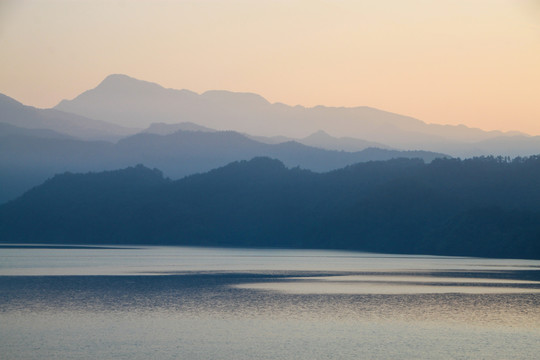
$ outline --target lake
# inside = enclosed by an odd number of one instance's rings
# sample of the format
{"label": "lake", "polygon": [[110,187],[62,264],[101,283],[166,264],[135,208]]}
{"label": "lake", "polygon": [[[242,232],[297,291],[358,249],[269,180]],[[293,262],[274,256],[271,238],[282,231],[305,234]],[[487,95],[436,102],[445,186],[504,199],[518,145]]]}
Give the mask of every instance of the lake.
{"label": "lake", "polygon": [[0,354],[2,359],[373,359],[537,359],[540,352],[540,261],[376,254],[340,251],[195,248],[183,247],[104,247],[16,246],[2,245],[0,249]]}

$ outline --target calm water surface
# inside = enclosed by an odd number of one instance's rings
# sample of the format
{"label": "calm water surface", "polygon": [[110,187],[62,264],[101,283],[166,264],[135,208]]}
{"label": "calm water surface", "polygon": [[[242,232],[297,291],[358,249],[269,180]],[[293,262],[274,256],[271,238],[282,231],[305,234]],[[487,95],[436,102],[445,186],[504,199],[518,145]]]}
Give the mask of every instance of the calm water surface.
{"label": "calm water surface", "polygon": [[470,359],[537,359],[540,352],[540,261],[390,255],[327,251],[287,250],[253,250],[169,247],[105,248],[18,247],[0,246],[0,358],[5,359],[334,359]]}

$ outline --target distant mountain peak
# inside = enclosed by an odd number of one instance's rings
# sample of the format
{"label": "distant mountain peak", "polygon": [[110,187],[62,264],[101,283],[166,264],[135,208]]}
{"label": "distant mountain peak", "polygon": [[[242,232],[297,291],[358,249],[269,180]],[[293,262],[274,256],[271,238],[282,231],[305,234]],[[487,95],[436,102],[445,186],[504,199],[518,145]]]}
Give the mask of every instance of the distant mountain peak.
{"label": "distant mountain peak", "polygon": [[332,138],[332,136],[323,130],[319,130],[306,137],[307,138]]}
{"label": "distant mountain peak", "polygon": [[129,81],[133,80],[140,81],[140,80],[133,78],[125,74],[121,74],[117,73],[119,74],[111,74],[107,76],[106,77],[102,82],[117,81],[123,81],[127,80]]}
{"label": "distant mountain peak", "polygon": [[124,74],[111,74],[106,77],[94,90],[98,89],[103,90],[105,89],[111,91],[124,91],[127,89],[135,87],[136,88],[143,88],[166,89],[160,85],[156,83],[146,81],[137,79]]}

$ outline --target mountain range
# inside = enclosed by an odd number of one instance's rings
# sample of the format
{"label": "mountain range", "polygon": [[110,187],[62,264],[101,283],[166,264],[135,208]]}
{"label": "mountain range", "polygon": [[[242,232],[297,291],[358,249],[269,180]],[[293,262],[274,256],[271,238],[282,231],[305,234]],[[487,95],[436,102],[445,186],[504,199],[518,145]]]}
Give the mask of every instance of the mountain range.
{"label": "mountain range", "polygon": [[157,84],[131,78],[125,75],[110,75],[95,88],[83,93],[72,100],[64,100],[53,109],[40,109],[25,105],[0,93],[0,203],[12,199],[57,173],[68,171],[78,172],[111,170],[141,163],[147,166],[160,168],[166,176],[175,179],[195,173],[204,172],[237,160],[246,160],[260,155],[281,160],[287,167],[298,167],[320,172],[328,171],[358,162],[417,157],[429,162],[438,157],[484,155],[525,156],[540,153],[540,137],[515,133],[487,132],[462,126],[445,126],[428,124],[416,119],[367,107],[346,108],[289,106],[281,103],[272,104],[257,94],[211,91],[200,94],[187,90],[166,89]]}
{"label": "mountain range", "polygon": [[414,158],[362,163],[321,174],[297,168],[288,169],[279,161],[266,158],[235,162],[203,174],[189,176],[175,181],[165,178],[159,170],[147,168],[141,165],[120,170],[82,174],[65,173],[54,177],[15,200],[0,206],[0,240],[8,242],[83,244],[157,244],[199,246],[283,247],[347,249],[382,252],[540,259],[540,156],[509,161],[502,158],[438,159],[428,164]]}
{"label": "mountain range", "polygon": [[[214,91],[198,94],[188,90],[174,90],[123,75],[111,75],[96,87],[70,100],[64,100],[53,109],[37,109],[0,94],[0,205],[0,223],[0,242],[99,243],[332,248],[404,253],[502,257],[540,258],[540,187],[540,157],[527,155],[540,153],[540,137],[517,133],[488,132],[463,126],[430,125],[413,118],[366,107],[340,108],[319,106],[311,108],[269,102],[257,94]],[[486,154],[501,155],[460,160],[450,156],[467,157]]]}
{"label": "mountain range", "polygon": [[[52,130],[81,139],[114,141],[141,131],[156,133],[156,126],[161,126],[161,135],[170,134],[175,125],[184,130],[203,130],[237,131],[258,141],[272,144],[294,140],[300,143],[329,150],[359,151],[369,147],[402,150],[424,150],[442,153],[457,157],[467,157],[488,155],[517,156],[527,156],[540,153],[540,137],[516,132],[485,131],[464,126],[428,124],[417,119],[364,106],[351,108],[318,106],[310,108],[268,102],[258,94],[213,90],[200,94],[187,90],[167,89],[157,84],[132,78],[126,75],[114,74],[107,77],[95,88],[84,92],[72,100],[63,100],[53,109],[38,109],[24,105],[4,95],[0,95],[0,122],[26,128]],[[192,128],[185,128],[187,123],[193,124]]]}
{"label": "mountain range", "polygon": [[386,147],[404,150],[425,150],[445,153],[454,156],[467,157],[481,155],[523,156],[540,153],[540,138],[516,132],[485,131],[464,126],[428,124],[417,119],[364,106],[351,108],[318,106],[310,108],[269,102],[259,95],[251,93],[238,93],[226,91],[208,91],[200,94],[187,90],[167,89],[157,84],[139,80],[123,75],[115,74],[107,77],[95,88],[84,92],[72,100],[62,100],[54,109],[129,127],[145,128],[156,122],[168,124],[187,122],[218,130],[232,130],[252,135],[269,137],[280,136],[296,139],[302,139],[320,130],[338,137],[348,137],[368,142],[382,144]]}
{"label": "mountain range", "polygon": [[[275,144],[270,144],[257,141],[237,132],[180,130],[164,136],[150,132],[163,127],[156,126],[150,127],[148,132],[142,132],[122,139],[115,143],[104,141],[84,141],[49,130],[24,129],[0,123],[0,171],[0,203],[12,199],[56,174],[68,171],[79,172],[111,170],[141,163],[147,166],[161,168],[167,177],[178,179],[187,175],[207,171],[237,160],[245,160],[258,156],[267,156],[279,159],[289,167],[297,166],[319,172],[328,171],[359,162],[397,158],[420,158],[427,162],[446,155],[423,151],[401,151],[385,149],[370,148],[355,152],[333,151],[308,146],[292,141]],[[184,128],[197,129],[193,125],[187,124]]]}

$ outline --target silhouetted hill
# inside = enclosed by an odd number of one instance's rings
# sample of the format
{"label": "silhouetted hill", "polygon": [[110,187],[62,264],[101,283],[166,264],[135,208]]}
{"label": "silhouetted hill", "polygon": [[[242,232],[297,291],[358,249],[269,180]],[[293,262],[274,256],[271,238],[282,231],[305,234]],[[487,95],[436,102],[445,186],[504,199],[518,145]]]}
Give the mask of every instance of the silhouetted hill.
{"label": "silhouetted hill", "polygon": [[160,135],[169,135],[174,133],[178,131],[194,131],[215,132],[215,130],[189,122],[185,122],[181,123],[174,124],[158,123],[153,123],[146,129],[141,132],[148,133]]}
{"label": "silhouetted hill", "polygon": [[169,177],[176,179],[195,173],[204,172],[237,160],[245,160],[258,156],[267,156],[280,159],[288,166],[298,166],[316,171],[326,171],[363,161],[387,159],[401,157],[417,157],[429,161],[445,155],[421,151],[415,152],[404,152],[375,149],[367,149],[361,152],[353,153],[330,151],[309,147],[293,142],[271,145],[252,140],[245,136],[235,132],[178,131],[169,135],[161,135],[142,133],[122,139],[116,143],[83,141],[71,139],[46,138],[25,131],[20,135],[16,134],[4,136],[0,145],[0,203],[12,199],[57,173],[68,171],[78,172],[112,170],[140,163],[159,168]]}
{"label": "silhouetted hill", "polygon": [[329,150],[340,150],[353,152],[363,150],[367,148],[374,148],[385,149],[389,148],[388,146],[380,143],[349,137],[344,137],[338,138],[330,136],[329,134],[321,130],[297,141],[305,145],[316,147]]}
{"label": "silhouetted hill", "polygon": [[[147,127],[153,122],[160,122],[172,124],[180,122],[190,122],[218,130],[231,130],[258,136],[282,136],[299,139],[320,130],[342,137],[354,138],[373,143],[384,144],[389,147],[409,150],[420,149],[445,153],[455,156],[468,156],[482,154],[508,155],[521,154],[520,147],[510,149],[512,153],[506,153],[507,148],[496,146],[496,142],[486,146],[478,142],[494,138],[513,135],[527,137],[523,134],[513,132],[485,131],[464,126],[427,124],[417,119],[364,106],[351,108],[318,106],[310,108],[299,106],[290,106],[279,103],[272,104],[257,94],[222,91],[210,91],[200,94],[187,90],[166,89],[157,84],[131,78],[125,75],[114,74],[109,76],[95,88],[81,94],[72,100],[64,100],[57,105],[56,109],[131,127]],[[532,153],[540,153],[540,141],[535,141]]]}
{"label": "silhouetted hill", "polygon": [[0,122],[23,128],[31,129],[50,130],[63,134],[82,139],[99,140],[115,140],[128,135],[135,133],[136,130],[124,127],[103,121],[91,119],[86,117],[53,109],[39,109],[29,106],[24,105],[6,95],[0,94]]}
{"label": "silhouetted hill", "polygon": [[[148,133],[162,135],[170,135],[178,131],[196,131],[211,132],[215,132],[218,130],[211,129],[194,123],[188,122],[183,122],[181,123],[170,124],[162,123],[155,123],[151,124],[148,128],[142,131],[144,133]],[[295,139],[290,138],[283,136],[274,136],[272,137],[258,136],[247,134],[241,134],[248,138],[255,141],[267,144],[277,144],[289,141],[295,141]]]}
{"label": "silhouetted hill", "polygon": [[245,160],[260,156],[265,156],[279,159],[287,166],[291,167],[296,166],[306,169],[323,172],[339,168],[359,162],[374,160],[385,160],[402,157],[407,158],[420,158],[428,162],[438,157],[443,157],[447,155],[421,151],[397,151],[372,148],[357,152],[330,151],[303,145],[293,141],[276,144],[265,144],[251,139],[244,135],[232,131],[222,132],[178,131],[172,134],[163,136],[151,134],[139,134],[119,141],[116,146],[121,156],[127,156],[132,158],[137,153],[138,162],[162,169],[166,175],[176,178],[189,174],[210,170],[236,160]]}
{"label": "silhouetted hill", "polygon": [[[362,151],[367,148],[371,148],[388,149],[389,147],[383,144],[354,138],[346,137],[336,138],[321,130],[301,139],[295,139],[283,136],[271,136],[273,137],[258,136],[247,134],[243,134],[250,139],[267,144],[277,144],[291,141],[295,141],[304,145],[327,150],[332,150],[352,152]],[[193,131],[216,132],[216,130],[212,129],[189,122],[185,122],[176,124],[154,123],[147,128],[141,132],[162,135],[169,135],[181,130],[184,131]]]}
{"label": "silhouetted hill", "polygon": [[166,180],[160,172],[140,166],[112,172],[58,175],[14,201],[0,207],[0,239],[5,242],[119,244],[158,244],[352,249],[368,251],[428,254],[529,258],[540,259],[540,170],[540,156],[510,161],[500,158],[476,158],[470,160],[438,159],[427,165],[421,160],[404,159],[362,163],[321,174],[297,168],[288,169],[280,161],[264,158],[235,162],[204,174],[194,175],[175,181]]}

